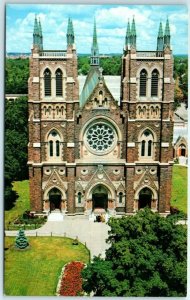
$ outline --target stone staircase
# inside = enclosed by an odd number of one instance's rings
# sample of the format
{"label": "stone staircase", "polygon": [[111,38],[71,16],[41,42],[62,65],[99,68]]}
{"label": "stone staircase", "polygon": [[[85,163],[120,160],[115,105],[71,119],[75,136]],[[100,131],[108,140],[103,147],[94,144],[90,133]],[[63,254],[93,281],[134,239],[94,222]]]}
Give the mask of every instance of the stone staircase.
{"label": "stone staircase", "polygon": [[59,209],[57,209],[53,211],[48,215],[48,221],[57,221],[59,222],[64,220],[64,214],[61,213]]}

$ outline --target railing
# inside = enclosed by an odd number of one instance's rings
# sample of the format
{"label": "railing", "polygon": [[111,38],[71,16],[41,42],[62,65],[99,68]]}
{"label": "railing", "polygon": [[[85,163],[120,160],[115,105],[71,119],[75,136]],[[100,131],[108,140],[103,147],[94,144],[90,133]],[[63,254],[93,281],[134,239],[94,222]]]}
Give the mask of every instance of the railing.
{"label": "railing", "polygon": [[164,57],[164,55],[162,51],[137,51],[136,56],[139,57]]}
{"label": "railing", "polygon": [[67,52],[65,51],[56,50],[52,51],[51,50],[47,50],[45,51],[41,51],[40,53],[40,57],[55,57],[53,58],[58,57],[66,57]]}

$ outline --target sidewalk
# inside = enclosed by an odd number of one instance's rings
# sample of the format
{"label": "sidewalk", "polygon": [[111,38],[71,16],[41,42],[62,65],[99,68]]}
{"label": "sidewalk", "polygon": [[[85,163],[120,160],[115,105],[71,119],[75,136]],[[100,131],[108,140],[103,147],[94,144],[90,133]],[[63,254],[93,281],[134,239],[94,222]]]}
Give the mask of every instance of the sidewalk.
{"label": "sidewalk", "polygon": [[[105,256],[105,250],[110,246],[104,241],[107,239],[108,235],[109,226],[104,223],[99,223],[90,221],[87,219],[83,219],[79,217],[67,217],[62,221],[47,221],[41,228],[34,230],[26,230],[25,232],[26,236],[60,236],[64,236],[74,238],[78,237],[79,241],[86,245],[86,246],[90,251],[91,257],[92,259],[94,255],[98,256],[100,253],[102,258],[106,257]],[[16,236],[19,231],[5,231],[6,236]]]}

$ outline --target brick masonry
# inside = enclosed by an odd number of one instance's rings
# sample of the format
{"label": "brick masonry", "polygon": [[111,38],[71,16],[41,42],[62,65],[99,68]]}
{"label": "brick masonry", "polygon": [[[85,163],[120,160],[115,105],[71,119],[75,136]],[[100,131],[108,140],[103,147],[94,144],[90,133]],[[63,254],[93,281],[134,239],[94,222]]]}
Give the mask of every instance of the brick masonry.
{"label": "brick masonry", "polygon": [[[63,58],[50,59],[41,57],[38,47],[33,48],[30,60],[29,97],[29,143],[28,148],[31,210],[38,211],[48,211],[50,207],[50,193],[55,188],[60,192],[62,204],[60,206],[69,214],[82,213],[90,213],[93,206],[94,192],[97,187],[103,187],[107,192],[109,213],[134,213],[138,208],[138,201],[141,201],[141,193],[142,189],[149,189],[151,196],[151,208],[162,213],[168,212],[170,208],[173,151],[172,143],[173,129],[173,114],[172,109],[174,94],[173,67],[173,60],[171,51],[166,49],[164,54],[170,55],[170,59],[161,58],[156,60],[152,58],[143,59],[136,56],[136,49],[126,50],[122,58],[121,91],[121,106],[118,105],[105,84],[104,80],[100,78],[99,83],[89,97],[83,107],[79,107],[79,84],[77,76],[77,57],[75,49],[69,46],[67,50],[67,55]],[[104,122],[111,125],[116,130],[117,142],[113,149],[104,155],[97,155],[91,152],[86,145],[85,135],[87,129],[93,123]],[[138,93],[139,83],[139,75],[142,68],[150,72],[155,68],[159,70],[160,77],[159,86],[162,91],[157,99],[139,99]],[[63,97],[44,97],[44,85],[43,71],[46,67],[50,68],[53,74],[57,68],[62,68],[64,76]],[[141,157],[141,143],[140,138],[145,129],[150,130],[154,136],[152,157]],[[49,157],[49,148],[48,136],[52,130],[57,130],[61,140],[59,157]],[[65,110],[65,117],[57,118],[54,112],[55,108],[54,104],[64,104]],[[150,118],[150,104],[159,104],[159,118]],[[137,111],[138,104],[143,104],[148,109],[146,118],[138,116]],[[42,112],[42,103],[53,108],[53,113],[49,119]],[[102,105],[99,99],[101,90],[104,96]],[[119,203],[119,193],[122,194],[123,200]],[[80,192],[81,200],[77,200]]]}

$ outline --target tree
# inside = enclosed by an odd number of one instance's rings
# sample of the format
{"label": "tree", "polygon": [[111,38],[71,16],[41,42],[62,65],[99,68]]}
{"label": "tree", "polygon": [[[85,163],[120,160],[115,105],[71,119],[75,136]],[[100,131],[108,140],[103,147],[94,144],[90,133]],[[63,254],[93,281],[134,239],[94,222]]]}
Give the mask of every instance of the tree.
{"label": "tree", "polygon": [[89,263],[82,273],[83,279],[83,288],[87,293],[94,292],[96,296],[166,296],[185,296],[186,292],[186,275],[187,253],[187,231],[185,226],[176,224],[174,218],[163,218],[157,213],[153,213],[148,209],[138,211],[135,216],[123,217],[119,219],[112,217],[109,221],[110,229],[108,241],[111,245],[107,251],[105,260],[96,257],[93,262]]}
{"label": "tree", "polygon": [[4,192],[5,200],[5,209],[7,210],[13,207],[13,205],[16,199],[16,193],[12,189],[12,181],[17,180],[23,180],[28,178],[27,157],[28,130],[27,123],[28,108],[27,103],[27,97],[22,97],[13,102],[6,100],[5,105],[5,144],[4,148],[5,158],[4,170],[5,182],[5,194]]}
{"label": "tree", "polygon": [[6,59],[5,81],[5,89],[6,93],[17,94],[27,94],[28,92],[28,87],[29,67],[29,59],[23,59],[17,58],[19,59]]}
{"label": "tree", "polygon": [[26,237],[23,229],[20,229],[18,233],[18,237],[17,235],[15,242],[15,247],[18,249],[26,249],[29,245],[28,241]]}

